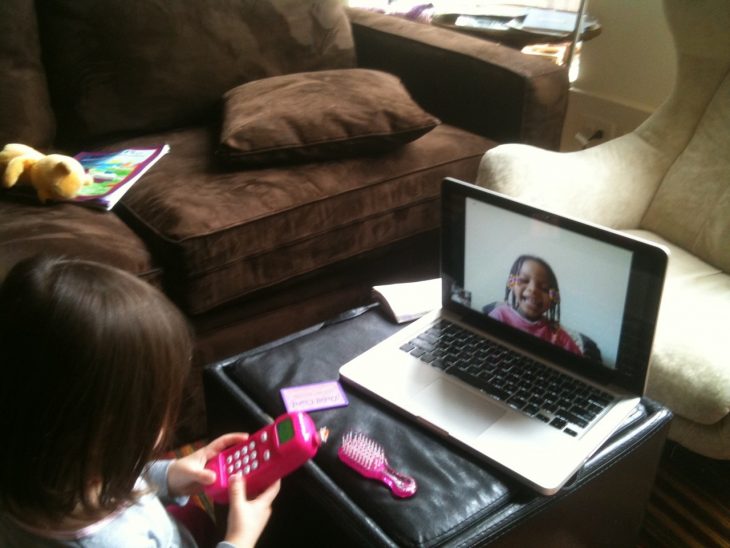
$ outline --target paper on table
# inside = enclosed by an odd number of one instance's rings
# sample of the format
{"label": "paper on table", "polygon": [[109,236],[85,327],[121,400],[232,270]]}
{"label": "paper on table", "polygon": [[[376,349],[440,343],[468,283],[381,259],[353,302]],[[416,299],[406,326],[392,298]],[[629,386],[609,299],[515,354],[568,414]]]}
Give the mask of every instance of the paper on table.
{"label": "paper on table", "polygon": [[398,323],[402,323],[413,320],[441,306],[441,277],[429,280],[373,286],[373,295],[381,304],[386,312]]}
{"label": "paper on table", "polygon": [[[522,30],[541,32],[566,33],[574,31],[578,15],[576,12],[565,11],[546,9],[535,8],[530,9],[521,26]],[[585,20],[582,25],[585,27]]]}
{"label": "paper on table", "polygon": [[287,412],[304,411],[312,411],[339,407],[348,405],[348,400],[338,380],[321,382],[283,388],[280,391]]}

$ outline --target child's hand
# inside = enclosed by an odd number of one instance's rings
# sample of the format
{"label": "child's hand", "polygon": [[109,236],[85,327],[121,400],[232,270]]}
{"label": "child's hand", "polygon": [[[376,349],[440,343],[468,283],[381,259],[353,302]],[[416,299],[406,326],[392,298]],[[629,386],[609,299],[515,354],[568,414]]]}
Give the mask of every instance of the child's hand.
{"label": "child's hand", "polygon": [[246,485],[239,472],[229,478],[229,505],[226,536],[224,540],[234,545],[238,548],[245,548],[254,547],[265,527],[271,515],[271,506],[280,489],[281,481],[277,480],[256,498],[250,501],[246,500]]}
{"label": "child's hand", "polygon": [[168,493],[174,497],[196,494],[215,481],[216,477],[214,472],[205,468],[206,462],[231,445],[245,441],[249,435],[244,433],[234,433],[221,436],[202,448],[189,455],[172,462],[168,470]]}

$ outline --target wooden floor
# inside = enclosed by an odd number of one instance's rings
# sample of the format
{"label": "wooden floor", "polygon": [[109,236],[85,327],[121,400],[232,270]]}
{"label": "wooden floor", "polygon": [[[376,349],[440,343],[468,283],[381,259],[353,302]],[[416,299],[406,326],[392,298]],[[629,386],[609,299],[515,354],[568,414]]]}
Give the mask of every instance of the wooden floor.
{"label": "wooden floor", "polygon": [[704,458],[670,442],[666,447],[659,466],[655,483],[647,509],[639,541],[639,548],[701,547],[705,548],[730,547],[730,461],[720,461]]}

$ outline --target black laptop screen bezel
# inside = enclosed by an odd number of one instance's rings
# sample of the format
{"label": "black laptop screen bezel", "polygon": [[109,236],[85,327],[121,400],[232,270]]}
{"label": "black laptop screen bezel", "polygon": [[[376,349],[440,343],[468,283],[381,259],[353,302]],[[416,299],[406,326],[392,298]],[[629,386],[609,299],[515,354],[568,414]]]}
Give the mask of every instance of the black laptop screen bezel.
{"label": "black laptop screen bezel", "polygon": [[[611,230],[546,211],[486,189],[447,177],[442,183],[441,204],[441,274],[444,286],[442,306],[464,318],[467,322],[516,346],[603,385],[612,385],[636,394],[643,394],[666,270],[668,255],[666,249]],[[536,219],[629,251],[631,255],[631,271],[628,282],[625,311],[621,327],[615,367],[607,367],[550,344],[522,331],[508,326],[451,298],[452,288],[464,286],[465,273],[464,268],[466,213],[467,198],[502,208],[531,219]]]}

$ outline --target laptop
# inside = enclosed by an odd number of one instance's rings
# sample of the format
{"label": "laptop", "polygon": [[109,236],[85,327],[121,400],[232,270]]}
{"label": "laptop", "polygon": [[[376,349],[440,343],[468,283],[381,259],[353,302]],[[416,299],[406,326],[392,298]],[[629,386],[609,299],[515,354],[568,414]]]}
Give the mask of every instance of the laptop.
{"label": "laptop", "polygon": [[346,382],[374,396],[464,448],[481,457],[545,495],[555,494],[596,450],[637,410],[644,389],[668,257],[666,248],[601,227],[565,217],[467,183],[448,178],[442,183],[441,270],[442,308],[425,315],[341,367],[340,376]]}

